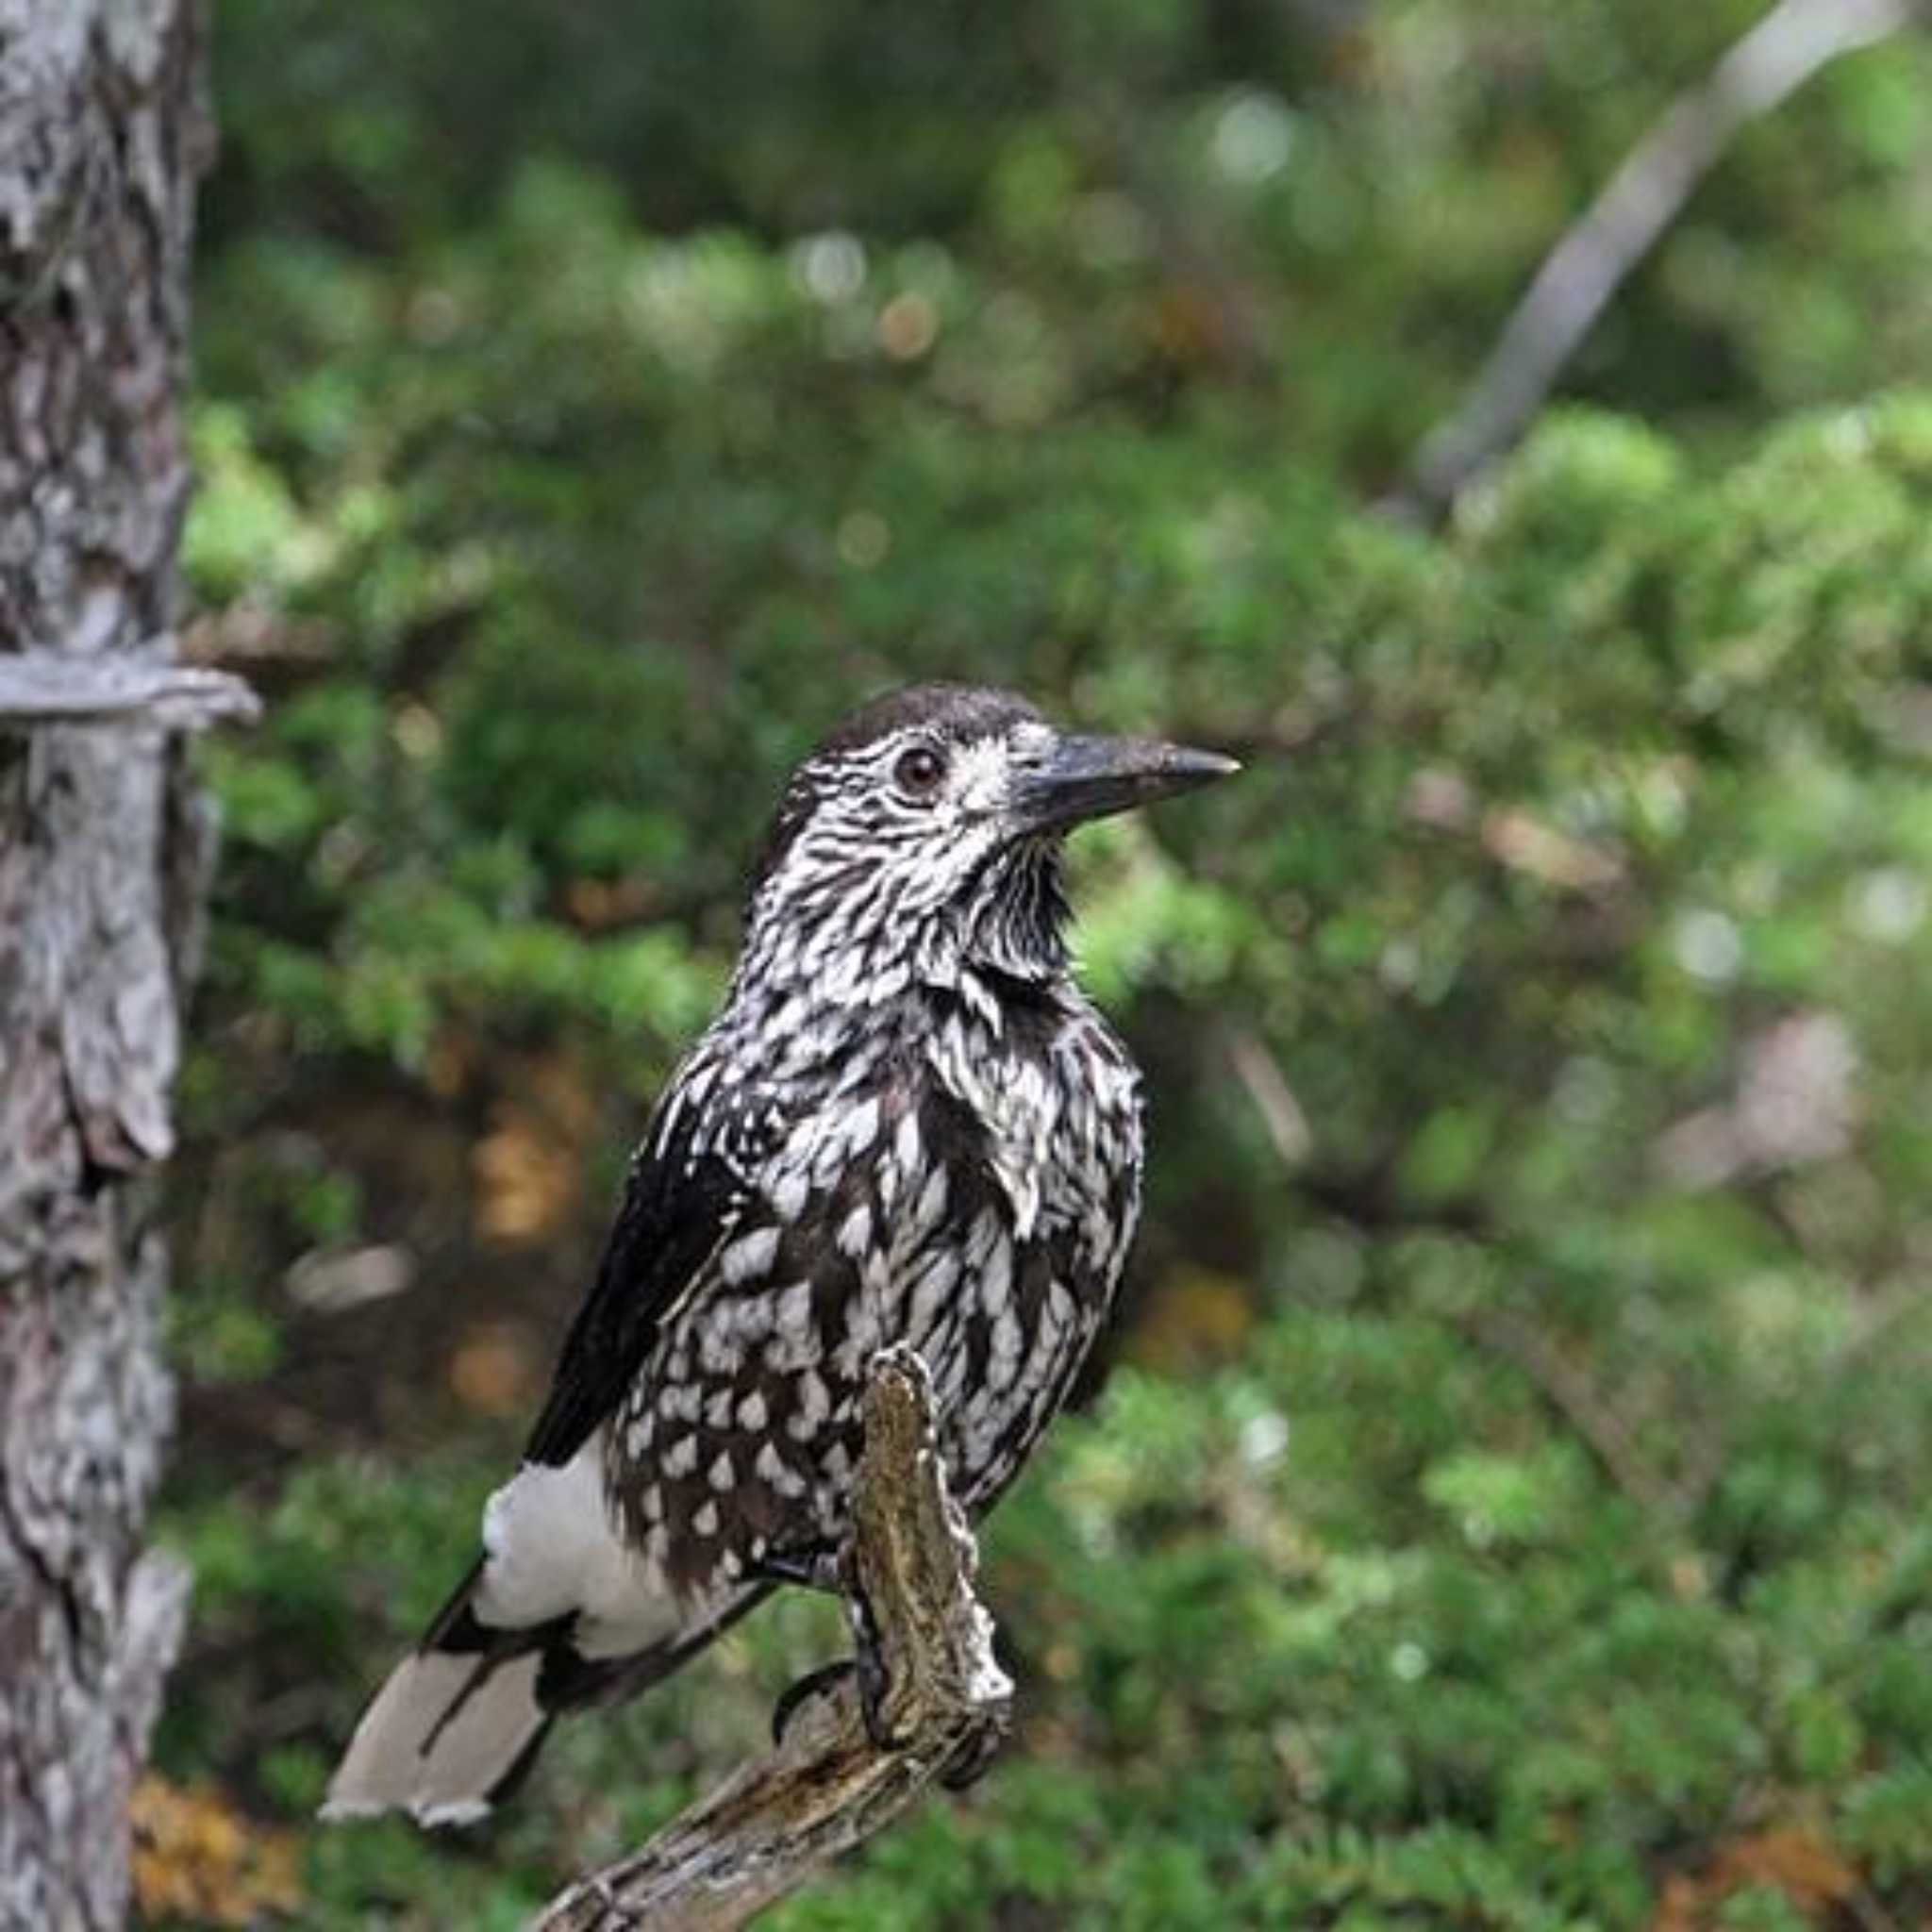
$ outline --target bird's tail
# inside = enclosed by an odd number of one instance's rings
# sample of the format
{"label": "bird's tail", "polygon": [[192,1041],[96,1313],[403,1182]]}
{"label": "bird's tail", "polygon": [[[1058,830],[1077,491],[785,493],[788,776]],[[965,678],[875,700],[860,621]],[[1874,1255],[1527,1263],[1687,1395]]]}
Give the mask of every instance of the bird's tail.
{"label": "bird's tail", "polygon": [[485,1569],[480,1557],[414,1650],[395,1668],[358,1723],[347,1751],[332,1778],[322,1815],[328,1820],[371,1815],[394,1807],[407,1809],[425,1824],[472,1823],[510,1789],[534,1758],[553,1717],[540,1692],[547,1647],[562,1635],[550,1624],[524,1630],[490,1630],[479,1623],[470,1606]]}
{"label": "bird's tail", "polygon": [[586,1657],[572,1643],[575,1615],[519,1629],[495,1628],[479,1621],[472,1605],[487,1563],[480,1557],[411,1654],[397,1666],[363,1715],[329,1786],[321,1816],[333,1821],[404,1808],[426,1825],[474,1824],[522,1783],[559,1711],[633,1695],[665,1676],[758,1601],[765,1590],[752,1586],[693,1629],[628,1656]]}

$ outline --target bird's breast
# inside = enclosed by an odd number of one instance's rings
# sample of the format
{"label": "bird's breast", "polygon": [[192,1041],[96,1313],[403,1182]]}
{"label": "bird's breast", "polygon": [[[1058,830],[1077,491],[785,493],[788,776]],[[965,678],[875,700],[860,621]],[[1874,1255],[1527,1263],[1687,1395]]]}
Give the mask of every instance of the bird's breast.
{"label": "bird's breast", "polygon": [[1129,1195],[1125,1232],[1131,1232],[1142,1141],[1138,1075],[1127,1055],[1096,1013],[1076,1001],[1067,1007],[1007,1016],[997,1027],[957,1008],[930,1036],[926,1055],[935,1087],[953,1101],[973,1127],[979,1155],[1006,1200],[1015,1239],[1024,1242],[1050,1237],[1071,1224],[1091,1238],[1091,1265],[1110,1275],[1124,1252],[1124,1241],[1116,1239],[1123,1182]]}
{"label": "bird's breast", "polygon": [[744,1194],[698,1279],[667,1315],[648,1371],[633,1391],[614,1439],[615,1478],[637,1544],[683,1591],[698,1594],[755,1570],[768,1552],[837,1541],[846,1520],[865,1372],[877,1349],[903,1341],[919,1350],[935,1374],[942,1453],[961,1501],[976,1510],[1004,1489],[1065,1393],[1110,1304],[1138,1208],[1140,1125],[1133,1068],[1096,1016],[1072,1004],[998,1026],[955,1013],[917,1030],[876,1024],[808,1091],[790,1090],[744,1172]]}

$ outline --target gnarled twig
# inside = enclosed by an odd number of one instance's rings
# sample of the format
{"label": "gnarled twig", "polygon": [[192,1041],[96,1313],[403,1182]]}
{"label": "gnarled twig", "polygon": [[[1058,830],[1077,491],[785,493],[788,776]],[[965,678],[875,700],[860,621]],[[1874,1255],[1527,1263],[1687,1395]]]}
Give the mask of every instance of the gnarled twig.
{"label": "gnarled twig", "polygon": [[895,1747],[883,1750],[871,1741],[852,1678],[813,1695],[798,1709],[782,1744],[683,1813],[642,1848],[566,1889],[541,1915],[532,1932],[610,1932],[648,1926],[654,1932],[715,1932],[738,1926],[908,1809],[938,1774],[1005,1729],[1012,1688],[991,1656],[992,1621],[972,1591],[975,1546],[948,1493],[935,1443],[930,1376],[917,1353],[899,1345],[874,1358],[864,1407],[865,1443],[857,1480],[853,1557],[891,1684],[882,1712]]}

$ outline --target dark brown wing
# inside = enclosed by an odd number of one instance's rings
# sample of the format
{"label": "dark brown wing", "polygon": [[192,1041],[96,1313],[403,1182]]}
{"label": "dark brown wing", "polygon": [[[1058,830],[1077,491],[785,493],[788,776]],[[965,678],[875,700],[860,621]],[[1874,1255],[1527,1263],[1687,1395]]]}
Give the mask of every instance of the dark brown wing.
{"label": "dark brown wing", "polygon": [[712,1109],[698,1121],[693,1108],[667,1108],[632,1164],[623,1200],[593,1284],[566,1335],[550,1392],[525,1450],[525,1460],[553,1465],[566,1464],[599,1423],[613,1414],[646,1361],[661,1320],[734,1224],[747,1193],[735,1164],[707,1148],[730,1144],[716,1131],[721,1123]]}

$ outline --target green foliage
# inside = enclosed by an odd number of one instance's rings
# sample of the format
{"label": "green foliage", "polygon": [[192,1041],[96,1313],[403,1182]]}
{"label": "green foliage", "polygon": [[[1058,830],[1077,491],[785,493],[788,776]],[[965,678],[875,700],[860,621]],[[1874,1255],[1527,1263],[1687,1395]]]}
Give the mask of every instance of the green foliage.
{"label": "green foliage", "polygon": [[[1485,349],[1501,305],[1577,198],[1755,9],[1417,3],[1369,11],[1045,8],[1024,35],[836,5],[738,11],[230,5],[220,11],[231,144],[203,292],[190,563],[210,648],[256,667],[275,702],[262,730],[207,749],[228,835],[193,1064],[175,1335],[190,1398],[172,1524],[203,1591],[162,1762],[223,1780],[265,1819],[302,1819],[367,1687],[454,1578],[587,1261],[623,1143],[723,981],[744,861],[783,765],[858,693],[928,674],[1018,683],[1065,715],[1229,745],[1243,780],[1075,846],[1084,958],[1152,1076],[1151,1201],[1116,1373],[994,1522],[987,1585],[1021,1666],[1021,1746],[965,1801],[935,1805],[776,1915],[776,1925],[1591,1926],[1915,1922],[1932,1904],[1932,1632],[1926,1253],[1932,397],[1906,388],[1932,281],[1924,45],[1848,61],[1740,143],[1591,346],[1570,396],[1434,536],[1360,508]],[[619,1848],[754,1745],[774,1692],[840,1641],[823,1605],[777,1604],[705,1665],[619,1718],[570,1727],[520,1807],[468,1854],[391,1827],[307,1839],[308,1924],[511,1925],[565,1874]],[[369,1243],[420,1258],[408,1291],[330,1307],[300,1284]],[[244,1481],[225,1448],[263,1418]]]}

